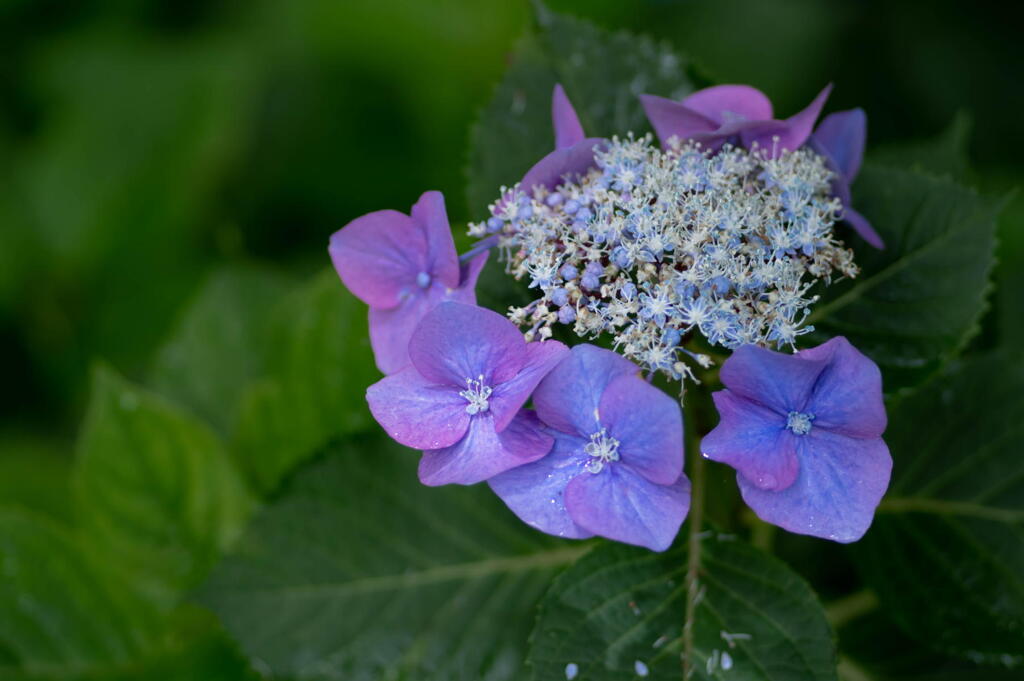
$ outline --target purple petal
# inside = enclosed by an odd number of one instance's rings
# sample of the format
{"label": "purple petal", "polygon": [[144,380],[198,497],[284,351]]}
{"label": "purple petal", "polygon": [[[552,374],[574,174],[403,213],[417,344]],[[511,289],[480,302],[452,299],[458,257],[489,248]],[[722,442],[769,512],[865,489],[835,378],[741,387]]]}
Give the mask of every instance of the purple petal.
{"label": "purple petal", "polygon": [[579,119],[572,105],[560,84],[555,84],[552,99],[552,117],[555,134],[555,145],[556,149],[568,148],[584,140],[585,136]]}
{"label": "purple petal", "polygon": [[803,411],[815,382],[825,366],[825,361],[812,361],[746,344],[737,349],[723,364],[720,375],[722,383],[739,396],[770,408],[785,416],[791,411]]}
{"label": "purple petal", "polygon": [[464,437],[454,445],[443,449],[424,451],[419,466],[419,478],[424,485],[434,486],[448,484],[476,484],[511,469],[538,460],[551,450],[554,441],[552,437],[544,433],[540,423],[533,412],[521,411],[502,433],[496,433],[494,419],[487,413],[473,418]]}
{"label": "purple petal", "polygon": [[785,429],[786,417],[774,411],[753,402],[743,399],[728,390],[713,393],[713,399],[720,416],[720,423],[702,439],[701,452],[709,459],[730,465],[742,474],[744,478],[757,488],[772,490],[785,489],[793,483],[799,472],[799,462],[796,449],[796,436]]}
{"label": "purple petal", "polygon": [[564,502],[571,518],[584,529],[604,537],[626,543],[643,546],[655,551],[663,551],[670,546],[688,512],[690,500],[690,482],[682,474],[673,485],[660,485],[652,483],[626,466],[612,464],[597,474],[585,472],[573,478],[565,489]]}
{"label": "purple petal", "polygon": [[367,401],[374,417],[390,436],[403,445],[419,449],[436,449],[450,446],[461,440],[469,425],[470,416],[466,411],[467,402],[452,387],[436,385],[420,375],[414,367],[410,366],[375,383],[367,389]]}
{"label": "purple petal", "polygon": [[681,103],[689,109],[697,112],[720,125],[738,117],[749,121],[768,120],[773,118],[772,104],[764,93],[748,85],[720,85],[703,89],[688,96]]}
{"label": "purple petal", "polygon": [[512,469],[488,480],[490,487],[518,517],[529,525],[549,534],[570,538],[585,538],[594,536],[575,523],[565,509],[563,495],[565,488],[574,477],[585,472],[583,468],[587,457],[581,452],[587,441],[573,436],[555,433],[555,443],[550,453],[535,462]]}
{"label": "purple petal", "polygon": [[662,97],[651,95],[640,95],[640,99],[648,119],[658,136],[663,146],[667,146],[671,137],[675,136],[682,140],[693,139],[697,136],[713,133],[720,127],[718,121],[709,117],[678,102]]}
{"label": "purple petal", "polygon": [[614,352],[588,344],[573,346],[570,352],[540,383],[533,395],[534,405],[541,420],[551,427],[564,433],[574,434],[588,440],[592,434],[600,430],[597,415],[601,397],[608,385],[619,376],[637,374],[638,367]]}
{"label": "purple petal", "polygon": [[795,533],[811,535],[844,543],[856,541],[865,533],[872,521],[875,510],[889,483],[892,461],[884,441],[879,438],[867,440],[850,438],[815,427],[808,435],[799,438],[800,473],[793,485],[782,491],[761,491],[740,474],[737,479],[744,500],[761,519]]}
{"label": "purple petal", "polygon": [[535,186],[544,186],[550,190],[565,182],[564,178],[581,175],[595,165],[594,156],[594,148],[605,141],[600,138],[587,138],[569,147],[556,149],[537,162],[524,176],[520,183],[520,188],[523,192],[530,193]]}
{"label": "purple petal", "polygon": [[452,233],[447,217],[443,195],[437,191],[428,191],[423,194],[411,210],[412,218],[419,223],[425,234],[427,246],[426,261],[428,267],[424,271],[448,289],[455,289],[459,284],[459,264]]}
{"label": "purple petal", "polygon": [[539,383],[568,353],[569,349],[560,342],[551,340],[540,342],[531,342],[526,345],[525,363],[517,375],[509,381],[496,385],[490,400],[490,412],[494,416],[496,429],[501,432],[530,396]]}
{"label": "purple petal", "polygon": [[866,115],[862,109],[856,109],[833,113],[823,119],[812,134],[812,140],[835,164],[836,168],[844,177],[847,182],[852,182],[859,172],[866,141]]}
{"label": "purple petal", "polygon": [[818,116],[833,86],[829,83],[805,109],[783,121],[772,121],[747,128],[741,134],[744,147],[751,148],[755,143],[762,149],[769,150],[773,156],[784,149],[796,150],[808,140]]}
{"label": "purple petal", "polygon": [[443,302],[428,313],[414,332],[409,344],[409,352],[412,363],[424,377],[434,382],[465,388],[467,379],[476,379],[481,376],[486,386],[493,387],[514,377],[522,367],[526,358],[526,344],[519,330],[509,321],[498,313],[483,308],[452,302]]}
{"label": "purple petal", "polygon": [[844,435],[862,438],[876,438],[881,436],[887,426],[887,417],[883,401],[881,375],[878,366],[854,347],[843,337],[836,337],[816,347],[800,351],[795,357],[810,361],[823,361],[827,363],[816,383],[806,409],[814,415],[813,428],[825,428]]}
{"label": "purple petal", "polygon": [[863,238],[871,245],[879,249],[884,249],[885,245],[883,240],[867,219],[859,213],[847,205],[844,205],[843,215],[842,219],[846,222]]}
{"label": "purple petal", "polygon": [[388,308],[398,305],[404,293],[414,289],[417,275],[427,267],[427,243],[422,229],[412,218],[394,210],[382,210],[359,217],[331,236],[329,251],[336,270],[348,289],[371,307]]}
{"label": "purple petal", "polygon": [[369,335],[377,367],[384,375],[392,374],[410,364],[408,349],[411,337],[415,329],[424,316],[442,300],[440,291],[433,289],[423,293],[414,294],[405,299],[396,307],[388,309],[369,308]]}
{"label": "purple petal", "polygon": [[619,443],[618,453],[621,461],[651,482],[662,485],[672,484],[682,472],[683,460],[683,425],[681,411],[677,402],[662,391],[652,386],[636,375],[619,376],[609,384],[601,397],[599,409],[600,422]]}

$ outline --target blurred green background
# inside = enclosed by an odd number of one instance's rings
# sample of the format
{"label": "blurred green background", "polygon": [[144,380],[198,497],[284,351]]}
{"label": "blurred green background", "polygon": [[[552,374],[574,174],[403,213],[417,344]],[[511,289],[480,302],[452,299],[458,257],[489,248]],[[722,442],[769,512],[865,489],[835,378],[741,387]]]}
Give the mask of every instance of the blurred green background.
{"label": "blurred green background", "polygon": [[[362,213],[386,207],[406,210],[426,188],[444,191],[453,223],[465,221],[464,172],[470,125],[498,82],[515,41],[531,21],[528,3],[482,0],[88,0],[0,0],[0,362],[0,470],[31,457],[33,469],[2,494],[32,498],[32,474],[45,478],[65,465],[82,414],[90,361],[102,357],[130,378],[144,379],[161,340],[210,271],[226,263],[261,261],[287,274],[304,275],[324,267],[329,234]],[[962,111],[973,121],[970,151],[975,186],[1000,193],[1021,183],[1024,52],[1019,48],[1024,6],[988,0],[982,2],[861,0],[550,0],[550,7],[592,19],[605,27],[645,32],[675,43],[718,82],[748,82],[768,92],[782,116],[801,108],[828,80],[837,83],[829,110],[861,105],[869,112],[869,146],[900,144],[938,134]],[[1024,203],[1018,196],[1002,217],[999,277],[1019,291],[1024,267]],[[1022,307],[1004,303],[985,323],[994,335],[1018,332]]]}

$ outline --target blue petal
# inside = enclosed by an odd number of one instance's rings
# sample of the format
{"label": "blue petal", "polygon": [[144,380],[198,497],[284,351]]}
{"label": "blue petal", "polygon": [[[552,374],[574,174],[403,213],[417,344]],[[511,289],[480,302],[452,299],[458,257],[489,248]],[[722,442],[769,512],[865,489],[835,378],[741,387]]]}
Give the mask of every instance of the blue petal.
{"label": "blue petal", "polygon": [[714,393],[713,398],[720,417],[720,423],[702,439],[701,452],[710,459],[732,466],[749,482],[760,489],[779,490],[789,487],[795,480],[800,470],[796,447],[796,436],[785,430],[786,418],[772,410],[738,396],[729,390]]}
{"label": "blue petal", "polygon": [[887,446],[880,438],[866,440],[851,438],[814,427],[809,434],[798,439],[799,475],[793,485],[782,491],[759,490],[742,475],[736,477],[744,500],[762,520],[793,532],[849,543],[860,539],[870,526],[876,509],[888,486],[892,462]]}
{"label": "blue petal", "polygon": [[585,472],[583,468],[587,458],[583,451],[586,441],[576,437],[555,433],[555,443],[551,451],[538,461],[517,467],[490,479],[488,483],[492,489],[519,518],[528,524],[546,533],[567,538],[585,538],[593,535],[574,522],[565,509],[563,495],[565,488],[574,477]]}
{"label": "blue petal", "polygon": [[620,376],[610,383],[604,392],[599,408],[600,422],[619,443],[618,453],[621,461],[653,483],[664,485],[673,483],[683,471],[683,426],[681,410],[675,400],[636,375]]}
{"label": "blue petal", "polygon": [[600,430],[598,419],[598,408],[605,389],[616,377],[638,373],[638,367],[614,352],[588,344],[574,346],[571,351],[541,382],[533,396],[534,404],[542,421],[556,430],[588,439],[590,435]]}
{"label": "blue petal", "polygon": [[663,551],[670,546],[688,512],[690,500],[690,483],[684,475],[671,485],[653,484],[624,464],[613,463],[597,474],[584,473],[575,477],[566,488],[565,503],[572,519],[587,530],[604,537],[626,543],[643,546],[655,551]]}

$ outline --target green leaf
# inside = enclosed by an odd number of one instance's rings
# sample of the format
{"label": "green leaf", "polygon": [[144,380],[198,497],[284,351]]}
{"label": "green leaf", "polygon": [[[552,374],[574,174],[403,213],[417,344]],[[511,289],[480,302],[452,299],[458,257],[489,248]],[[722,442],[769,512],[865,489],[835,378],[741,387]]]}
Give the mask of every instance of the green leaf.
{"label": "green leaf", "polygon": [[[677,52],[667,42],[656,42],[647,36],[621,31],[610,32],[587,21],[547,10],[538,2],[537,9],[538,34],[556,75],[572,101],[587,135],[605,137],[633,132],[640,134],[650,129],[639,99],[640,94],[652,94],[681,99],[695,90],[688,74],[688,59]],[[550,91],[547,104],[550,110]]]}
{"label": "green leaf", "polygon": [[137,656],[149,646],[158,629],[158,614],[124,579],[99,557],[92,544],[42,516],[11,510],[1,510],[0,515],[0,607],[0,647],[6,647],[26,671],[34,673],[81,670],[97,665],[121,664]]}
{"label": "green leaf", "polygon": [[267,356],[268,375],[247,390],[243,398],[235,444],[237,454],[260,489],[266,491],[272,490],[286,473],[325,445],[331,438],[363,429],[373,423],[365,402],[365,389],[380,377],[375,367],[368,335],[366,306],[346,291],[333,270],[326,270],[301,289],[284,299],[276,311],[269,333]]}
{"label": "green leaf", "polygon": [[536,31],[521,40],[505,76],[471,134],[468,193],[471,216],[483,217],[487,206],[499,197],[499,186],[516,184],[530,167],[555,148],[551,119],[551,93],[555,82],[563,84],[588,136],[623,135],[631,131],[641,134],[649,129],[637,95],[645,93],[681,98],[694,89],[687,75],[687,60],[663,43],[624,32],[609,32],[586,21],[558,14],[538,5]]}
{"label": "green leaf", "polygon": [[44,437],[4,432],[0,437],[0,507],[17,506],[50,516],[61,521],[70,521],[73,515],[70,499],[70,483],[72,459],[57,442]]}
{"label": "green leaf", "polygon": [[158,353],[152,372],[152,382],[159,392],[177,401],[214,425],[223,433],[229,433],[236,419],[240,393],[247,384],[263,373],[265,352],[261,342],[266,336],[270,312],[286,290],[288,283],[285,277],[268,269],[246,266],[227,266],[213,274],[188,306],[175,329]]}
{"label": "green leaf", "polygon": [[126,35],[89,31],[42,44],[35,79],[53,106],[33,144],[27,150],[17,177],[18,199],[25,201],[25,223],[13,227],[37,234],[52,256],[51,270],[40,285],[38,271],[27,273],[38,279],[28,292],[57,307],[74,327],[63,336],[48,339],[50,356],[84,348],[85,355],[98,349],[120,366],[141,366],[160,339],[174,311],[193,286],[208,257],[195,247],[219,188],[236,157],[247,126],[239,124],[252,92],[255,61],[236,46],[220,39],[185,42],[134,39]]}
{"label": "green leaf", "polygon": [[885,609],[909,634],[937,650],[962,654],[975,659],[1014,659],[1024,664],[1024,504],[1024,460],[1020,455],[1024,432],[1024,366],[997,354],[965,362],[958,370],[903,400],[890,413],[890,426],[885,436],[894,457],[894,478],[870,533],[854,548],[865,577],[878,594]]}
{"label": "green leaf", "polygon": [[[688,557],[685,546],[660,554],[616,544],[606,544],[589,553],[556,579],[542,601],[528,660],[537,681],[568,678],[567,667],[575,664],[578,681],[635,679],[646,669],[648,679],[681,679],[681,638],[685,608],[684,573]],[[836,659],[831,632],[822,608],[809,586],[783,563],[725,534],[702,539],[700,593],[693,629],[695,658],[693,679],[781,680],[806,681],[836,678]]]}
{"label": "green leaf", "polygon": [[156,602],[173,605],[180,590],[192,586],[240,532],[253,507],[252,498],[218,438],[206,426],[168,402],[134,387],[102,366],[95,371],[92,396],[81,436],[74,482],[80,526],[90,545],[130,571]]}
{"label": "green leaf", "polygon": [[874,250],[859,241],[856,259],[863,270],[857,278],[827,286],[809,321],[817,328],[812,338],[819,341],[841,334],[878,363],[882,370],[887,393],[920,383],[956,355],[977,331],[993,265],[995,218],[1001,205],[951,181],[902,170],[866,165],[853,190],[857,209],[869,218],[887,244],[885,250]]}
{"label": "green leaf", "polygon": [[[840,677],[844,681],[974,681],[1020,681],[1021,669],[1003,664],[1002,668],[980,665],[971,661],[943,656],[924,646],[900,630],[883,612],[876,612],[868,616],[857,618],[838,630],[841,650]],[[843,676],[844,668],[855,672]]]}
{"label": "green leaf", "polygon": [[418,482],[415,471],[417,454],[375,438],[346,442],[330,450],[326,459],[302,471],[276,502],[257,517],[243,541],[215,571],[201,591],[201,600],[215,611],[249,656],[263,662],[275,676],[353,681],[386,678],[429,680],[518,679],[534,606],[558,566],[569,563],[581,553],[581,547],[544,536],[520,523],[485,486],[428,488]]}

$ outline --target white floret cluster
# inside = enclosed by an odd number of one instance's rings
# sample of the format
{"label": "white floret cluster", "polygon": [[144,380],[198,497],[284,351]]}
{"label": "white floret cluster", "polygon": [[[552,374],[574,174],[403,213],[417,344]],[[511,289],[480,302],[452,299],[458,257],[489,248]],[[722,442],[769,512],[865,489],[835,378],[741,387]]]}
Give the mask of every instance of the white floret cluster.
{"label": "white floret cluster", "polygon": [[605,333],[612,334],[616,350],[652,372],[662,372],[676,379],[693,376],[688,361],[709,367],[711,359],[686,347],[696,331],[710,343],[732,349],[744,344],[793,346],[797,337],[813,329],[804,323],[817,296],[809,293],[817,282],[858,274],[850,252],[833,234],[833,225],[842,216],[843,204],[830,193],[831,173],[824,158],[806,147],[771,158],[766,154],[727,145],[714,154],[693,143],[679,144],[675,139],[664,152],[647,137],[614,138],[597,149],[595,167],[551,190],[541,187],[502,189],[502,199],[491,206],[491,219],[470,226],[470,235],[495,240],[508,270],[516,279],[527,278],[539,297],[524,308],[511,308],[509,318],[526,330],[527,339],[549,337],[555,324],[569,325],[578,336],[589,339]]}

